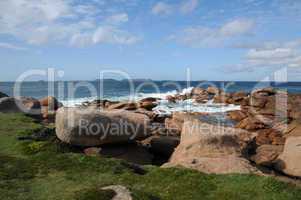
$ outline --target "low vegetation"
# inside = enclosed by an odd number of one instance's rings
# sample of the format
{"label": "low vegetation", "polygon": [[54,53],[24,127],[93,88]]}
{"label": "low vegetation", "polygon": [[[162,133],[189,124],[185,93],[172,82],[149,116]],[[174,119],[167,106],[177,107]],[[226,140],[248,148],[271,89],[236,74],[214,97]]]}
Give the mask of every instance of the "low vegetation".
{"label": "low vegetation", "polygon": [[15,200],[50,199],[101,200],[107,200],[114,196],[114,192],[109,190],[101,190],[102,187],[110,185],[122,185],[127,187],[132,193],[134,199],[141,200],[147,200],[224,199],[271,199],[275,200],[288,199],[298,199],[301,195],[301,188],[288,184],[277,181],[272,178],[249,175],[207,175],[195,171],[183,169],[163,169],[152,166],[143,166],[147,172],[144,174],[138,173],[126,163],[120,160],[89,156],[76,152],[76,149],[63,144],[56,139],[53,127],[44,127],[28,117],[17,114],[0,114],[0,199],[5,200],[10,199]]}

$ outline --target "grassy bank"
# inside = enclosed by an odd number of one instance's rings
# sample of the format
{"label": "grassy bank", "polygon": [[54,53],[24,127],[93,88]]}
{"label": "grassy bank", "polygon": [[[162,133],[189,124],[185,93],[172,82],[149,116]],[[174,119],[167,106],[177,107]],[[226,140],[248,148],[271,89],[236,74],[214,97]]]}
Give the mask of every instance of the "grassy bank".
{"label": "grassy bank", "polygon": [[29,140],[19,140],[16,138],[25,137],[41,131],[43,127],[35,122],[31,119],[22,115],[12,114],[0,114],[0,200],[13,199],[27,200],[38,199],[60,199],[91,200],[95,199],[102,200],[110,199],[115,194],[111,191],[103,191],[99,189],[104,186],[120,184],[125,186],[131,190],[135,199],[140,200],[146,199],[150,200],[161,199],[159,200],[212,199],[297,199],[301,197],[301,189],[294,186],[277,181],[271,178],[246,175],[206,175],[195,171],[180,169],[161,169],[157,167],[145,166],[146,173],[142,175],[125,162],[112,159],[85,156],[79,153],[72,153],[69,147],[63,145],[56,140],[52,128],[47,129],[47,136],[41,139]]}

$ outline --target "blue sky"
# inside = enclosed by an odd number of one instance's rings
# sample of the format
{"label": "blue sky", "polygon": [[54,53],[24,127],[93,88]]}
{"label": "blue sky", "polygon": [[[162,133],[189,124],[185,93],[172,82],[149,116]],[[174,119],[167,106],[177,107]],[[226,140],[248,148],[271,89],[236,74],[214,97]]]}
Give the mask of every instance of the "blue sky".
{"label": "blue sky", "polygon": [[51,67],[65,72],[63,79],[68,80],[92,80],[98,78],[99,70],[122,70],[128,73],[132,78],[149,78],[157,80],[184,80],[186,76],[186,68],[190,69],[192,80],[262,80],[266,77],[273,79],[274,72],[284,68],[288,71],[288,81],[301,81],[301,1],[296,0],[162,0],[33,0],[0,0],[0,52],[1,68],[0,81],[14,80],[24,72],[31,69],[44,69]]}

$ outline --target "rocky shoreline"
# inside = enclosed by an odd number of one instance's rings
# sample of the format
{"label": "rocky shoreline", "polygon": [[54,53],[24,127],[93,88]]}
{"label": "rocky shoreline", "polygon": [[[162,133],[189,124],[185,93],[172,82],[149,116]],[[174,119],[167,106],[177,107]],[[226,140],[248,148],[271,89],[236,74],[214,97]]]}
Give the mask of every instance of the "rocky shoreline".
{"label": "rocky shoreline", "polygon": [[[228,93],[214,87],[205,88],[194,88],[191,92],[184,94],[178,94],[166,97],[169,103],[175,103],[180,101],[189,100],[201,105],[211,101],[218,104],[232,104],[240,106],[240,110],[235,110],[222,113],[174,112],[170,115],[163,115],[153,110],[158,106],[160,99],[151,97],[143,99],[138,102],[114,102],[106,100],[99,100],[84,103],[80,106],[71,108],[64,107],[55,97],[48,97],[39,100],[26,97],[16,98],[0,93],[0,112],[5,113],[21,112],[34,118],[42,123],[55,123],[57,137],[63,142],[80,149],[81,152],[87,155],[110,157],[122,159],[138,164],[149,164],[160,165],[164,168],[169,167],[183,167],[197,170],[204,173],[225,174],[231,173],[269,175],[273,173],[279,173],[290,178],[301,178],[301,95],[288,93],[270,88],[257,89],[250,93],[242,92]],[[224,123],[219,122],[219,115],[223,116]]]}

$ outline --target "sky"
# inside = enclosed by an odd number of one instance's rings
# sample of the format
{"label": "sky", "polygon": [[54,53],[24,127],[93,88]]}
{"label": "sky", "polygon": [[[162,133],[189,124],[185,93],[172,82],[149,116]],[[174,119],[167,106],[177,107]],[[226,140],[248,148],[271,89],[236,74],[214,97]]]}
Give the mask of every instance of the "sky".
{"label": "sky", "polygon": [[64,72],[63,80],[91,80],[99,78],[100,70],[119,70],[126,73],[132,78],[144,78],[158,80],[185,80],[188,73],[192,80],[228,80],[247,81],[274,80],[276,74],[285,76],[288,81],[301,81],[301,0],[144,0],[0,0],[0,81],[13,81],[29,70],[53,68]]}

